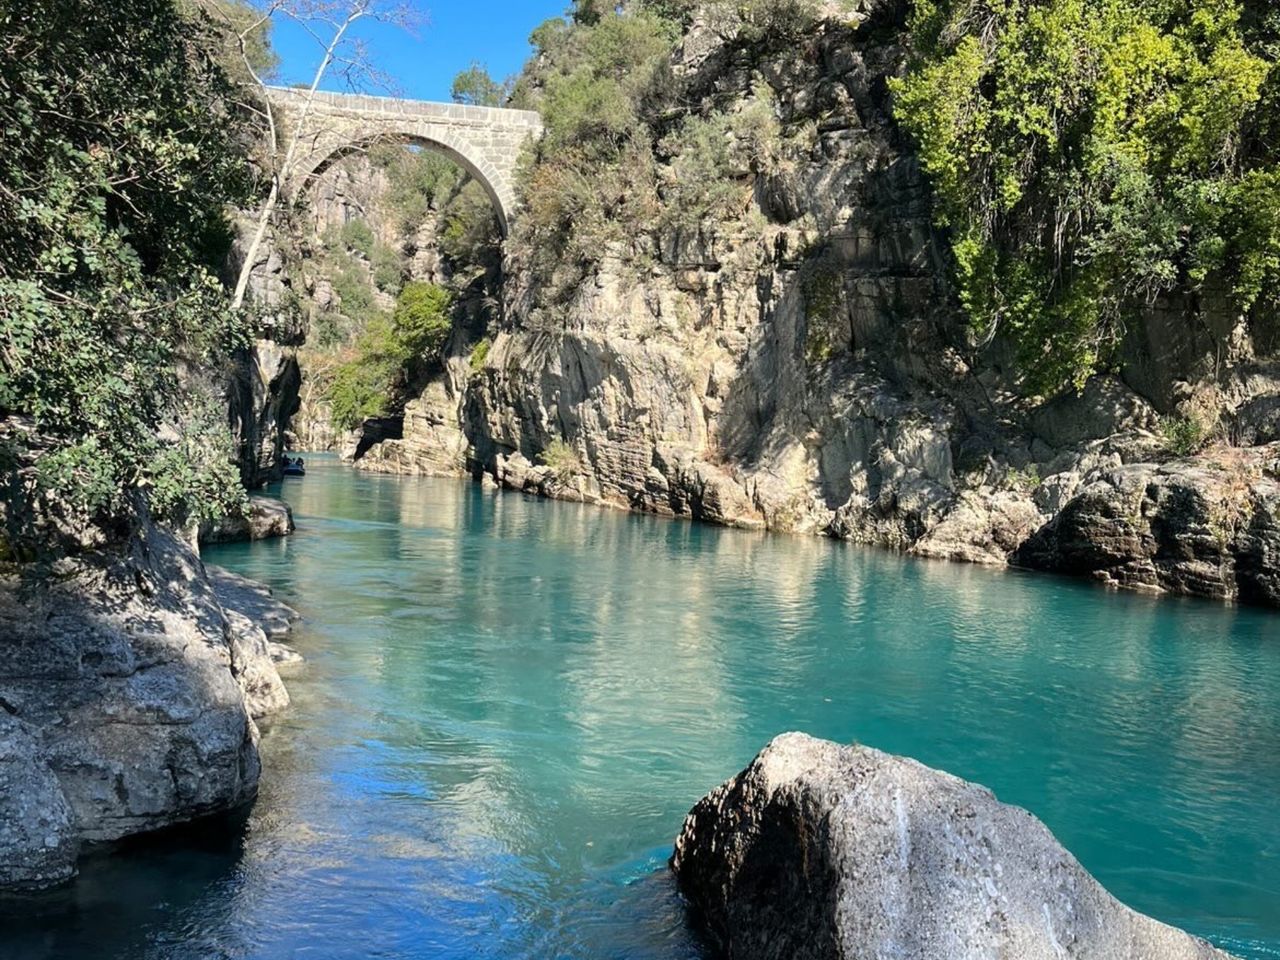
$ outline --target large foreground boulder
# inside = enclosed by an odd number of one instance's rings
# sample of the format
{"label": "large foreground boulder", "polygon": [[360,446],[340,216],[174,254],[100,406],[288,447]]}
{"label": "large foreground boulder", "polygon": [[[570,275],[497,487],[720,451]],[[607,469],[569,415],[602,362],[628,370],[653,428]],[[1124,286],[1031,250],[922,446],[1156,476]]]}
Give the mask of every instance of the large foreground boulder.
{"label": "large foreground boulder", "polygon": [[776,739],[741,773],[700,801],[687,817],[671,862],[682,890],[728,956],[736,960],[1140,960],[1206,960],[1228,957],[1205,942],[1130,910],[1106,892],[1030,813],[998,802],[990,791],[909,760],[859,746],[843,746],[797,734],[784,734]]}
{"label": "large foreground boulder", "polygon": [[43,888],[72,877],[81,845],[158,829],[234,808],[255,796],[259,777],[258,734],[253,718],[287,703],[261,620],[223,607],[197,555],[179,537],[150,527],[122,552],[91,552],[62,559],[40,577],[14,568],[0,570],[0,890]]}

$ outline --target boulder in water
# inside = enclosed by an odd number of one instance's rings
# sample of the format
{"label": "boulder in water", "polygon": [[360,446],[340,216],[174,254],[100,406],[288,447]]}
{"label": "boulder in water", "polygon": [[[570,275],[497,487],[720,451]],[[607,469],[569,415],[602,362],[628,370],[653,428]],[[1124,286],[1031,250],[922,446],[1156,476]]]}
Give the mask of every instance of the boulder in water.
{"label": "boulder in water", "polygon": [[295,526],[290,506],[279,499],[255,496],[250,498],[242,515],[228,516],[202,525],[199,531],[200,544],[209,544],[251,541],[287,536],[293,533]]}
{"label": "boulder in water", "polygon": [[743,772],[700,800],[687,817],[671,862],[682,890],[726,953],[737,960],[835,960],[839,958],[894,958],[898,960],[1210,960],[1228,957],[1204,941],[1130,910],[1105,891],[1031,813],[999,802],[990,791],[909,760],[859,746],[842,746],[796,733],[776,737]]}

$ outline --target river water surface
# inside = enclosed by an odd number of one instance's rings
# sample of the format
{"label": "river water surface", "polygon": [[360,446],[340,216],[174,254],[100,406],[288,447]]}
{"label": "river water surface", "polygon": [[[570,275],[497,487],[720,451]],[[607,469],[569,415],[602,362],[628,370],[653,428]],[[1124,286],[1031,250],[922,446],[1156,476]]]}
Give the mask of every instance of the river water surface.
{"label": "river water surface", "polygon": [[684,814],[703,793],[739,769],[775,734],[792,729],[905,754],[985,785],[1039,816],[1109,889],[1133,907],[1206,936],[1246,958],[1280,957],[1280,615],[1203,603],[1118,595],[1066,580],[907,559],[820,540],[759,535],[493,493],[463,482],[374,477],[316,458],[307,477],[284,486],[300,528],[291,540],[209,549],[208,559],[270,583],[307,618],[294,641],[309,663],[288,680],[295,705],[264,728],[262,796],[233,834],[173,835],[88,862],[72,890],[0,918],[0,957],[44,960],[268,958],[548,958],[682,960],[703,957],[663,866]]}

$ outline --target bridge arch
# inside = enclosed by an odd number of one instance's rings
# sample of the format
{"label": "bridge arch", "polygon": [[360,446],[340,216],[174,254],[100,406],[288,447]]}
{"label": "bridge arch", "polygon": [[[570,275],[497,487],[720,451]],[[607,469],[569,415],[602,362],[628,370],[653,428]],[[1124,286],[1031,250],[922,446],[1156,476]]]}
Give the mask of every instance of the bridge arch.
{"label": "bridge arch", "polygon": [[295,197],[320,173],[342,156],[362,151],[379,142],[413,142],[446,155],[472,176],[485,190],[493,204],[504,237],[518,211],[515,175],[519,154],[526,141],[541,134],[541,117],[535,112],[321,92],[316,93],[307,109],[307,92],[274,87],[268,92],[274,108],[298,140],[300,154],[283,189]]}

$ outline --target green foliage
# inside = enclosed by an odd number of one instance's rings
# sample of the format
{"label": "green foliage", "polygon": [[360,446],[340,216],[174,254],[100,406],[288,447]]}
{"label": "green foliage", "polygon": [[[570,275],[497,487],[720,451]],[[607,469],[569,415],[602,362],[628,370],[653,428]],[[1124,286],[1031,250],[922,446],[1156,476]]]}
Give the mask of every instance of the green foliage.
{"label": "green foliage", "polygon": [[1243,311],[1267,299],[1274,307],[1280,278],[1280,202],[1274,152],[1277,117],[1276,17],[1243,12],[1241,0],[917,0],[910,27],[915,58],[906,77],[893,83],[897,116],[919,145],[922,162],[935,187],[938,221],[950,228],[960,299],[980,336],[1010,336],[1031,389],[1048,395],[1074,385],[1109,364],[1127,319],[1161,294],[1202,288],[1211,277],[1225,282]]}
{"label": "green foliage", "polygon": [[640,105],[657,72],[666,62],[677,36],[669,23],[642,12],[624,15],[611,13],[598,19],[593,25],[552,32],[544,39],[548,45],[540,51],[545,58],[544,101],[541,107],[545,125],[544,148],[549,154],[578,148],[596,157],[615,156],[629,136],[641,126]]}
{"label": "green foliage", "polygon": [[374,295],[361,268],[348,260],[341,263],[333,274],[331,281],[344,315],[357,320],[366,316],[374,308]]}
{"label": "green foliage", "polygon": [[581,473],[583,468],[579,455],[571,445],[562,439],[556,439],[551,441],[539,456],[539,462],[550,469],[561,482],[566,481],[576,474]]}
{"label": "green foliage", "polygon": [[1191,417],[1168,417],[1161,420],[1161,433],[1167,449],[1176,456],[1183,457],[1191,455],[1203,447],[1207,439],[1207,433],[1199,420]]}
{"label": "green foliage", "polygon": [[442,352],[451,331],[451,319],[452,295],[442,287],[428,283],[415,281],[405,285],[397,301],[393,316],[394,336],[404,353],[405,359],[414,358],[437,359]]}
{"label": "green foliage", "polygon": [[7,477],[3,509],[11,545],[48,539],[39,517],[82,518],[111,530],[125,529],[145,496],[161,518],[175,522],[221,512],[242,496],[226,458],[230,444],[224,420],[203,414],[176,366],[214,367],[247,339],[218,279],[232,238],[225,210],[248,196],[247,125],[230,107],[233,92],[218,62],[223,38],[203,19],[181,15],[170,0],[95,5],[91,16],[82,5],[52,0],[0,4],[0,128],[6,132],[0,158],[0,419],[0,427],[21,417],[35,432],[11,431],[3,445]]}
{"label": "green foliage", "polygon": [[497,257],[500,240],[500,234],[492,200],[475,180],[469,180],[449,198],[442,211],[443,227],[438,238],[439,251],[459,268],[475,267]]}
{"label": "green foliage", "polygon": [[491,342],[488,338],[484,338],[475,345],[469,357],[468,361],[470,369],[474,372],[479,372],[483,367],[491,349]]}
{"label": "green foliage", "polygon": [[511,84],[495,81],[483,65],[473,62],[467,69],[456,75],[452,83],[451,96],[454,102],[466,105],[493,107],[500,107],[505,103],[510,93]]}
{"label": "green foliage", "polygon": [[[271,46],[272,20],[246,0],[177,0],[177,7],[184,17],[196,20],[205,15],[221,42],[214,52],[219,64],[228,77],[238,85],[252,83],[254,73],[258,78],[269,81],[274,77],[279,65],[279,58]],[[245,33],[245,45],[242,53],[238,36]]]}
{"label": "green foliage", "polygon": [[1027,493],[1033,492],[1041,487],[1044,482],[1037,465],[1033,463],[1022,469],[1010,467],[1006,475],[1006,484],[1009,488]]}
{"label": "green foliage", "polygon": [[697,114],[689,116],[660,145],[660,151],[672,157],[666,171],[668,183],[662,191],[665,223],[693,228],[709,219],[730,219],[746,208],[750,195],[749,179],[753,173],[765,172],[773,167],[781,150],[781,132],[770,89],[762,83],[757,88],[753,97],[742,109],[732,113],[717,112],[705,117]]}
{"label": "green foliage", "polygon": [[544,137],[521,171],[528,210],[521,220],[516,245],[531,252],[536,270],[559,277],[556,286],[564,292],[573,289],[589,267],[613,245],[627,241],[656,222],[661,211],[652,124],[669,72],[669,58],[679,31],[673,23],[652,13],[645,4],[621,15],[606,3],[588,8],[579,5],[575,22],[557,18],[538,28],[531,39],[538,49],[512,95],[515,105],[541,110],[545,127]]}
{"label": "green foliage", "polygon": [[377,312],[371,315],[357,340],[351,357],[336,370],[326,396],[331,405],[334,424],[341,429],[352,429],[368,418],[383,415],[402,401],[413,366],[438,361],[451,333],[452,296],[448,291],[435,285],[411,281],[403,287],[392,316]]}
{"label": "green foliage", "polygon": [[345,222],[340,231],[340,239],[347,249],[357,253],[366,259],[371,258],[376,243],[376,239],[369,225],[362,219],[356,219]]}
{"label": "green foliage", "polygon": [[374,247],[371,259],[373,283],[379,290],[394,295],[399,293],[405,281],[405,266],[403,254],[393,248],[380,243]]}
{"label": "green foliage", "polygon": [[405,146],[397,143],[377,144],[369,153],[370,160],[387,173],[388,187],[380,200],[383,210],[389,214],[402,235],[411,236],[425,220],[429,211],[442,205],[463,180],[464,174],[450,159],[432,150]]}

